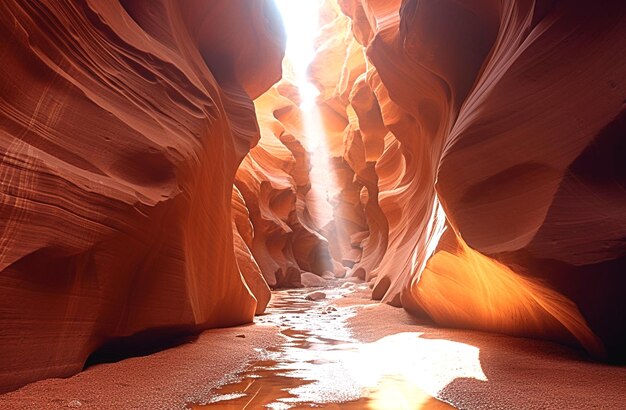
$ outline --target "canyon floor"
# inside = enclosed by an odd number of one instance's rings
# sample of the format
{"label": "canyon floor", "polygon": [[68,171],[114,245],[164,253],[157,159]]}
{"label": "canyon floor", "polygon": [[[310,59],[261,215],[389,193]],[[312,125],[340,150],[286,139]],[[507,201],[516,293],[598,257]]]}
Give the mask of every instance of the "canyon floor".
{"label": "canyon floor", "polygon": [[296,289],[275,291],[267,313],[257,317],[252,325],[207,331],[174,347],[141,357],[134,357],[112,363],[94,365],[68,379],[50,379],[34,383],[0,397],[0,408],[23,409],[89,408],[132,409],[240,409],[273,408],[435,409],[454,408],[477,409],[574,409],[623,408],[626,389],[626,369],[588,361],[581,352],[548,342],[470,331],[437,328],[413,318],[403,310],[371,301],[368,286],[344,281],[326,289]]}

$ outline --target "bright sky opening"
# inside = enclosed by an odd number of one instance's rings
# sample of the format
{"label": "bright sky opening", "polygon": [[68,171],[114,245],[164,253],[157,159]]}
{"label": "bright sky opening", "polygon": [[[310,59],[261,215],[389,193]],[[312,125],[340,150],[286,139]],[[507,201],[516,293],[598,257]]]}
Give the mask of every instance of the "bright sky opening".
{"label": "bright sky opening", "polygon": [[[312,84],[308,82],[306,72],[315,55],[314,43],[319,31],[319,11],[322,1],[320,0],[275,0],[277,6],[282,16],[287,36],[287,43],[285,55],[286,59],[293,69],[293,80],[300,90],[302,101],[302,105],[308,108],[312,105],[319,92]],[[289,73],[284,73],[288,76]]]}

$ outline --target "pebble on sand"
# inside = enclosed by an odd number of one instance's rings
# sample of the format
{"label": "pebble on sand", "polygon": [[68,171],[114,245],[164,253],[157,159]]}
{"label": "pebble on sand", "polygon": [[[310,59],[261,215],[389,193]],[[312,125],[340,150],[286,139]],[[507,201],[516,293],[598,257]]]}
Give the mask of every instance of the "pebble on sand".
{"label": "pebble on sand", "polygon": [[315,292],[308,293],[305,297],[305,299],[309,300],[316,301],[322,300],[326,298],[326,294],[324,292],[318,291],[313,291]]}

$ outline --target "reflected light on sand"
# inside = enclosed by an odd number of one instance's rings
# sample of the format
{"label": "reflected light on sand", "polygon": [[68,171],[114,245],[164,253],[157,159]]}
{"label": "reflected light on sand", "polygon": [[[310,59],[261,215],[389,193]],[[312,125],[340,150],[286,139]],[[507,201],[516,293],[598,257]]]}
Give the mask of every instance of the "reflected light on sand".
{"label": "reflected light on sand", "polygon": [[[353,356],[347,356],[342,359],[343,364],[357,382],[372,391],[370,408],[382,409],[393,408],[414,408],[417,403],[429,403],[431,397],[435,397],[449,384],[457,378],[472,378],[484,381],[488,380],[480,367],[479,348],[462,343],[447,340],[422,338],[419,332],[406,332],[388,336],[372,343],[360,345]],[[404,407],[402,403],[410,403],[412,407]]]}
{"label": "reflected light on sand", "polygon": [[386,409],[409,410],[413,410],[418,409],[422,410],[441,409],[449,409],[453,407],[444,402],[435,399],[418,387],[410,383],[405,380],[387,376],[382,379],[374,391],[370,395],[371,400],[367,405],[367,409],[378,410]]}
{"label": "reflected light on sand", "polygon": [[[364,343],[354,338],[347,323],[356,313],[356,307],[331,307],[328,300],[315,303],[304,299],[307,289],[276,292],[266,315],[257,318],[257,323],[278,325],[285,340],[280,345],[261,352],[261,358],[236,377],[237,381],[215,390],[210,405],[193,407],[198,409],[211,408],[220,409],[265,408],[282,409],[320,407],[327,409],[369,409],[384,410],[446,409],[452,407],[436,397],[451,383],[460,378],[469,378],[484,381],[488,380],[480,367],[479,348],[463,343],[441,339],[432,339],[419,332],[405,332],[390,335],[370,343]],[[330,299],[339,298],[349,290],[339,288],[326,290]],[[370,309],[363,306],[358,309]]]}

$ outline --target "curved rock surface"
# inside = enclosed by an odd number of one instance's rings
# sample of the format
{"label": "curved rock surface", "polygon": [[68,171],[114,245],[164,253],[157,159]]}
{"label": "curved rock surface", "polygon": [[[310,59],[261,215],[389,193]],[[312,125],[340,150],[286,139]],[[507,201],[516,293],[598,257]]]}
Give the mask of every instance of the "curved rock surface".
{"label": "curved rock surface", "polygon": [[273,288],[301,286],[301,272],[310,272],[319,276],[328,271],[341,271],[339,263],[341,256],[331,255],[330,241],[335,239],[332,220],[328,219],[329,203],[318,195],[318,189],[313,189],[311,155],[308,149],[304,126],[303,111],[298,107],[299,99],[298,90],[289,81],[283,80],[254,101],[261,130],[260,141],[244,159],[236,175],[236,185],[243,195],[254,230],[250,248],[268,284]]}
{"label": "curved rock surface", "polygon": [[363,241],[368,236],[369,228],[364,211],[365,197],[364,183],[357,178],[356,173],[360,168],[347,157],[353,152],[352,161],[360,156],[359,136],[355,135],[354,112],[349,109],[349,96],[355,82],[365,69],[366,63],[362,48],[355,40],[350,31],[350,20],[342,14],[335,1],[324,1],[320,13],[320,33],[316,41],[316,54],[308,70],[308,78],[318,89],[320,93],[313,108],[312,122],[319,121],[324,138],[314,155],[328,157],[323,167],[328,168],[329,201],[333,209],[332,214],[334,219],[331,230],[327,233],[334,258],[348,268],[352,268],[363,259]]}
{"label": "curved rock surface", "polygon": [[255,314],[263,314],[271,298],[271,291],[250,249],[254,240],[254,231],[251,223],[248,209],[241,194],[237,188],[233,186],[232,200],[234,249],[238,267],[249,289],[255,297],[257,302]]}
{"label": "curved rock surface", "polygon": [[212,327],[246,323],[267,304],[268,293],[252,262],[244,268],[240,254],[245,255],[244,242],[236,235],[237,258],[234,251],[231,218],[231,193],[236,167],[259,136],[252,100],[280,78],[285,36],[272,1],[93,1],[71,2],[14,0],[0,3],[0,164],[0,289],[0,364],[0,392],[37,379],[70,375],[82,369],[88,355],[115,342],[132,344]]}
{"label": "curved rock surface", "polygon": [[619,361],[626,359],[626,334],[623,271],[626,263],[625,128],[624,114],[626,62],[620,52],[626,45],[626,8],[620,0],[603,3],[555,1],[494,1],[340,0],[341,10],[351,18],[353,36],[364,46],[371,65],[353,87],[349,100],[358,120],[352,121],[367,154],[351,155],[351,166],[361,175],[368,161],[374,162],[375,175],[361,176],[371,195],[378,190],[378,206],[366,207],[371,240],[386,249],[368,252],[368,260],[358,266],[374,286],[373,296],[444,324],[540,337],[581,344],[593,355]]}
{"label": "curved rock surface", "polygon": [[347,138],[349,121],[346,109],[351,86],[365,66],[364,54],[349,30],[350,22],[333,1],[325,1],[320,16],[321,33],[315,44],[316,58],[308,68],[306,76],[320,91],[320,96],[314,101],[301,97],[299,88],[308,79],[297,73],[287,54],[284,64],[284,79],[254,101],[261,131],[261,139],[244,160],[237,173],[236,184],[244,197],[254,229],[254,237],[251,249],[269,285],[274,288],[305,285],[314,282],[309,274],[304,282],[300,280],[303,273],[345,275],[346,267],[351,267],[361,259],[362,242],[368,235],[362,200],[362,184],[356,180],[354,170],[344,159],[344,142]]}

